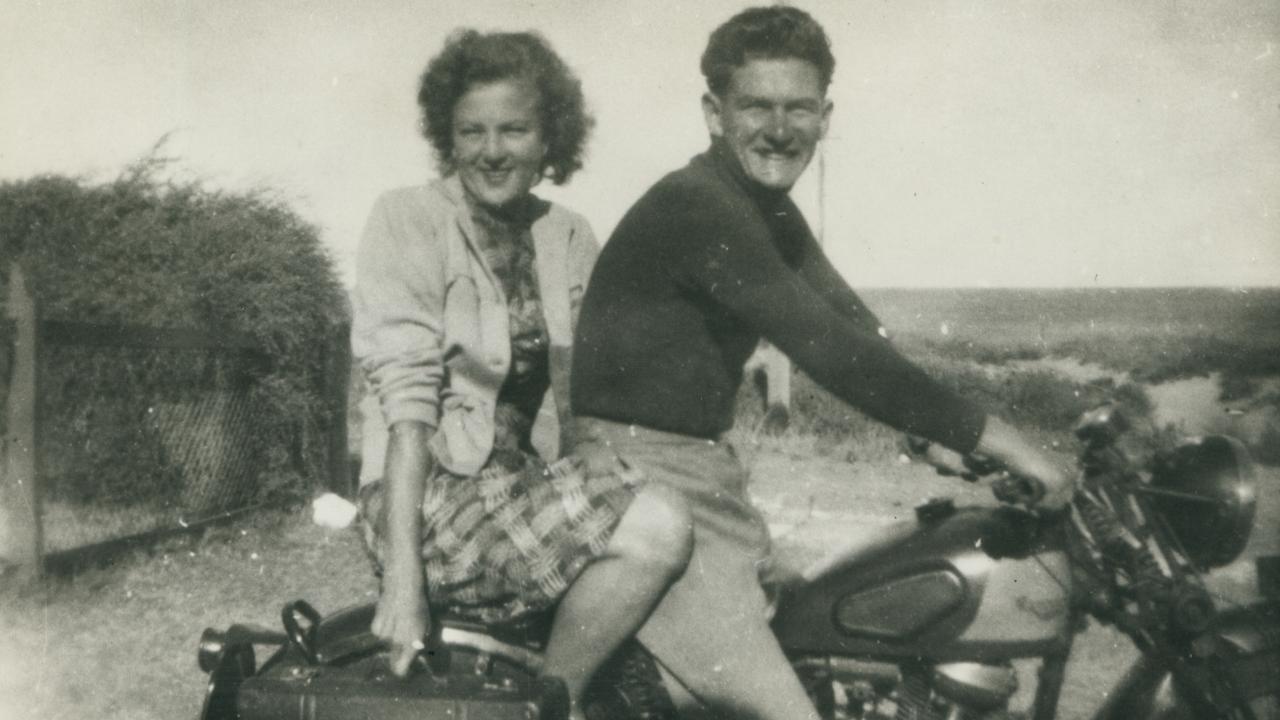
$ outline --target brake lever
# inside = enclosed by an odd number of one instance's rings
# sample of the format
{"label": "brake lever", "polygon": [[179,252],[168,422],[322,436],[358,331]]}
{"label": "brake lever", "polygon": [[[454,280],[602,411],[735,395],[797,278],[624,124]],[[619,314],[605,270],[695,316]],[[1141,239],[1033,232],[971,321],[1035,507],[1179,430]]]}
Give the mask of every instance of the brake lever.
{"label": "brake lever", "polygon": [[976,482],[981,479],[1004,471],[1003,464],[988,456],[974,452],[963,456],[963,464],[968,472],[962,473],[961,478],[969,482]]}
{"label": "brake lever", "polygon": [[1012,505],[1020,505],[1027,508],[1033,508],[1044,498],[1045,492],[1044,485],[1036,479],[1017,475],[1005,471],[1002,475],[994,480],[992,484],[992,491],[997,500]]}

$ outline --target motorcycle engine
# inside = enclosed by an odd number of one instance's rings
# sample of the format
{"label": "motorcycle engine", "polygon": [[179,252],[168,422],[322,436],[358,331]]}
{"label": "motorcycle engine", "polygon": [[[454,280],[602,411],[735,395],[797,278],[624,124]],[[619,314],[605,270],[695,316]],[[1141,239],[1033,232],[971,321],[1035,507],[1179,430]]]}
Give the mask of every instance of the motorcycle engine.
{"label": "motorcycle engine", "polygon": [[1001,717],[1018,686],[1016,671],[1009,664],[993,665],[969,662],[957,662],[928,667],[918,667],[904,670],[896,695],[895,720],[939,720],[955,718]]}
{"label": "motorcycle engine", "polygon": [[983,711],[1004,708],[1018,687],[1016,671],[1009,665],[992,665],[964,662],[958,662],[935,666],[933,676],[934,686],[939,695],[967,708]]}

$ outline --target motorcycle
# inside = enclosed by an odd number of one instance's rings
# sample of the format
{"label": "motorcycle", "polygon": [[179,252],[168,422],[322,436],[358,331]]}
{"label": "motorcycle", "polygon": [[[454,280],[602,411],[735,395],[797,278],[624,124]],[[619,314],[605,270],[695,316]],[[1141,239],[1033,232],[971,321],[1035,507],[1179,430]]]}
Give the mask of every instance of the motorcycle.
{"label": "motorcycle", "polygon": [[[970,720],[1024,717],[1010,709],[1019,681],[1014,661],[1040,661],[1029,718],[1040,720],[1055,718],[1074,639],[1091,617],[1124,633],[1141,653],[1093,717],[1099,720],[1115,718],[1280,718],[1280,601],[1273,597],[1242,607],[1226,607],[1205,590],[1205,574],[1238,558],[1251,533],[1256,506],[1252,463],[1241,443],[1222,435],[1190,439],[1138,467],[1118,443],[1129,424],[1109,405],[1085,414],[1077,426],[1081,480],[1067,509],[1049,515],[1027,511],[1043,490],[1033,481],[1004,474],[991,483],[1000,506],[958,507],[949,499],[933,499],[917,507],[914,519],[887,528],[869,542],[849,548],[775,587],[772,628],[824,719]],[[252,643],[283,644],[257,675],[287,666],[350,662],[385,650],[368,631],[372,605],[349,609],[324,620],[303,602],[284,608],[285,636],[244,630],[206,631],[201,643],[201,666],[212,675],[203,718],[251,717],[237,697],[254,676]],[[544,616],[491,628],[441,613],[421,659],[424,678],[456,674],[482,678],[487,687],[511,687],[537,677],[550,620]],[[679,717],[669,689],[679,689],[638,643],[628,642],[599,673],[586,696],[587,717],[658,720]]]}

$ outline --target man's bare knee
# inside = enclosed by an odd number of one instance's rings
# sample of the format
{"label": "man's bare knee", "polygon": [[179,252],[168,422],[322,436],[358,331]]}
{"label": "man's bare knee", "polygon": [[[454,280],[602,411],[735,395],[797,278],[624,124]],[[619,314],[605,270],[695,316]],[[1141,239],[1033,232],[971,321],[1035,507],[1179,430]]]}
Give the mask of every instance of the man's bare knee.
{"label": "man's bare knee", "polygon": [[688,563],[693,547],[692,515],[679,492],[657,485],[649,485],[641,489],[624,515],[610,544],[610,550],[619,555],[644,564],[668,575],[678,575]]}

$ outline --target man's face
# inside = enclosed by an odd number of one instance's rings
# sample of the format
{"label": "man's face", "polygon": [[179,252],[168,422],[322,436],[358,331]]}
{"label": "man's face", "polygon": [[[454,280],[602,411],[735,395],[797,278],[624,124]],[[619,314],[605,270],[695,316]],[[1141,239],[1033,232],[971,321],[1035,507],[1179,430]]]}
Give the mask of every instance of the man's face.
{"label": "man's face", "polygon": [[720,96],[710,93],[703,97],[703,106],[709,131],[713,136],[723,138],[750,179],[764,187],[777,190],[790,190],[812,158],[817,142],[825,135],[832,106],[821,88],[819,71],[811,62],[794,58],[754,59],[734,71],[728,89]]}

